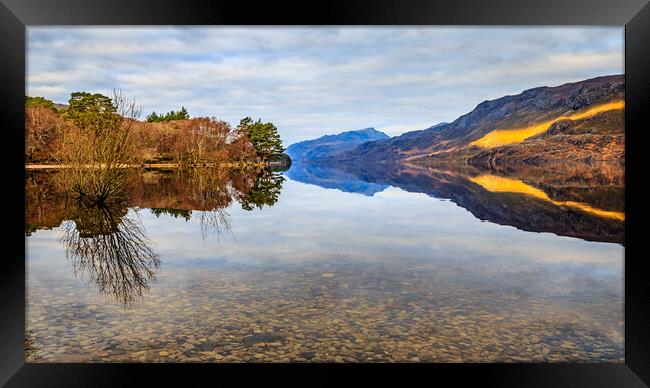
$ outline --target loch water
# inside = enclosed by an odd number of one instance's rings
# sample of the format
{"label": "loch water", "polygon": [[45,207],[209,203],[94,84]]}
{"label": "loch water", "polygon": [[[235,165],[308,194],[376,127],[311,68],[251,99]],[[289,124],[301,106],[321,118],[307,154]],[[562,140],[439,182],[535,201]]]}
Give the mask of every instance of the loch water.
{"label": "loch water", "polygon": [[515,167],[490,171],[464,167],[395,165],[353,166],[294,163],[288,171],[182,170],[135,170],[125,199],[102,205],[83,204],[58,189],[55,172],[26,172],[26,300],[27,360],[37,362],[624,362],[624,179],[617,166],[589,166]]}

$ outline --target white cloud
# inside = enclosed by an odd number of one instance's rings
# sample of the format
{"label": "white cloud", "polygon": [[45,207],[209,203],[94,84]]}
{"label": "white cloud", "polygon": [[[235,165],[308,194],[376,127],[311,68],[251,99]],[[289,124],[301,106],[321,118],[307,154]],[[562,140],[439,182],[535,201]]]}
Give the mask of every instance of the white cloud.
{"label": "white cloud", "polygon": [[167,111],[185,105],[192,115],[215,116],[233,123],[248,115],[275,122],[286,144],[324,134],[374,126],[395,135],[407,130],[422,129],[442,121],[451,121],[470,110],[479,102],[543,85],[553,85],[603,75],[623,72],[623,28],[604,28],[497,28],[415,27],[411,28],[359,27],[278,28],[166,27],[28,27],[27,93],[41,95],[59,102],[66,102],[71,92],[85,90],[104,93],[118,87],[144,105],[145,111]]}

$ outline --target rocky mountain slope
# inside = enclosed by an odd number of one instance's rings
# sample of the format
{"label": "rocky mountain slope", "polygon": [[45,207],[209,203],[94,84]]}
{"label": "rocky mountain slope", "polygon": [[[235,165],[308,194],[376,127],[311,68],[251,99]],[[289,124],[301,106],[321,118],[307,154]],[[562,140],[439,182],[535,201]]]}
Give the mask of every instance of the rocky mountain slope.
{"label": "rocky mountain slope", "polygon": [[366,160],[411,160],[441,158],[464,159],[479,163],[487,162],[494,163],[505,159],[525,162],[544,159],[557,160],[624,160],[624,75],[613,75],[600,77],[553,87],[539,87],[527,90],[519,94],[506,96],[478,104],[475,109],[450,123],[443,123],[421,131],[410,132],[390,139],[361,144],[346,151],[334,155],[337,161]]}
{"label": "rocky mountain slope", "polygon": [[385,134],[372,128],[365,128],[367,129],[343,132],[336,135],[327,135],[311,140],[295,143],[288,147],[285,152],[295,161],[327,159],[343,151],[351,149],[360,144],[373,141],[388,139],[390,137]]}

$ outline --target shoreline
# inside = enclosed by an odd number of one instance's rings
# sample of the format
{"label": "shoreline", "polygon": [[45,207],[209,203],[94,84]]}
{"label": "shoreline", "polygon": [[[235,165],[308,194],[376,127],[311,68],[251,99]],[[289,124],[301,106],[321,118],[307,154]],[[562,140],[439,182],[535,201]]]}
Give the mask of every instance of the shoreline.
{"label": "shoreline", "polygon": [[[263,162],[257,162],[253,163],[249,162],[240,163],[236,162],[231,162],[227,163],[205,163],[186,165],[175,163],[146,163],[134,164],[119,166],[119,168],[194,168],[198,167],[217,168],[261,168],[268,167],[270,164]],[[63,169],[72,168],[75,166],[60,164],[25,164],[25,169],[28,170],[53,169]],[[96,168],[101,167],[101,165],[85,165],[84,168]]]}

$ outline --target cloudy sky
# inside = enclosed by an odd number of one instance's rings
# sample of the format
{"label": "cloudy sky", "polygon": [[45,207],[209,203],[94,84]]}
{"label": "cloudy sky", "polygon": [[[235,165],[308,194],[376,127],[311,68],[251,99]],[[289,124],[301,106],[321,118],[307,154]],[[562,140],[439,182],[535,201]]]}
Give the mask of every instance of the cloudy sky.
{"label": "cloudy sky", "polygon": [[27,94],[66,103],[71,93],[77,91],[97,92],[109,95],[115,87],[142,104],[144,116],[152,111],[164,112],[186,106],[191,116],[213,116],[236,125],[244,115],[271,121],[278,126],[285,146],[297,141],[348,130],[373,127],[392,135],[428,127],[439,122],[451,121],[474,108],[478,103],[538,86],[551,86],[601,75],[624,73],[623,28],[536,28],[382,27],[362,28],[308,27],[300,28],[144,27],[116,28],[28,27]]}

